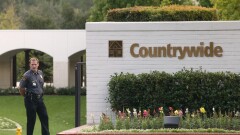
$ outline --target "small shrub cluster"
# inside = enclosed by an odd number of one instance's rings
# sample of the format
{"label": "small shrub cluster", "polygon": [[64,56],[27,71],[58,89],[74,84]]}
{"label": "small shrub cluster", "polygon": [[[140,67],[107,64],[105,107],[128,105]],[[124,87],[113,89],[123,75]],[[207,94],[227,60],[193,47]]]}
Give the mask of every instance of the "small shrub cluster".
{"label": "small shrub cluster", "polygon": [[18,95],[19,94],[19,90],[16,88],[10,88],[4,89],[0,88],[0,95]]}
{"label": "small shrub cluster", "polygon": [[217,20],[217,18],[216,9],[196,6],[173,5],[172,5],[168,6],[160,7],[138,7],[122,8],[109,10],[107,14],[107,21],[125,22],[150,21],[212,21]]}
{"label": "small shrub cluster", "polygon": [[[56,88],[52,86],[46,86],[44,89],[44,94],[47,95],[75,95],[75,87],[70,87],[60,88]],[[19,95],[19,91],[18,88],[13,88],[1,89],[0,87],[0,95]],[[86,95],[86,87],[82,87],[80,91],[80,95]]]}

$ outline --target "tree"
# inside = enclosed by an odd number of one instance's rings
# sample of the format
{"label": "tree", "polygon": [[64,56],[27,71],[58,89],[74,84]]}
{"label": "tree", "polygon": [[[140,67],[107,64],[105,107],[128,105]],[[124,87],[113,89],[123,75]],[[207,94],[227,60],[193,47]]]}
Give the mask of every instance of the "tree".
{"label": "tree", "polygon": [[47,0],[43,1],[39,1],[30,6],[23,3],[20,5],[21,15],[23,18],[22,22],[24,27],[22,28],[31,29],[55,29],[59,28],[61,21],[62,23],[61,17],[58,12],[60,7],[58,5],[54,5],[52,2],[48,2]]}
{"label": "tree", "polygon": [[15,12],[15,9],[13,4],[9,5],[5,12],[1,13],[0,16],[0,29],[19,29],[21,25],[20,19]]}
{"label": "tree", "polygon": [[53,61],[52,57],[45,53],[39,51],[33,50],[31,50],[29,55],[31,56],[29,57],[37,57],[39,60],[39,69],[43,71],[44,75],[44,81],[47,82],[52,83],[53,81],[53,77],[52,79],[53,73]]}
{"label": "tree", "polygon": [[194,0],[93,0],[93,6],[90,11],[90,15],[88,19],[88,21],[102,21],[106,20],[106,15],[108,10],[110,9],[117,8],[121,8],[137,6],[163,6],[172,4],[189,5],[194,5],[196,4],[192,1]]}
{"label": "tree", "polygon": [[93,6],[90,11],[90,15],[88,19],[88,21],[102,21],[106,20],[106,15],[108,10],[110,9],[117,8],[121,8],[137,6],[160,6],[162,0],[93,0]]}
{"label": "tree", "polygon": [[[39,69],[43,71],[44,73],[44,78],[45,82],[52,83],[53,81],[53,61],[52,57],[47,54],[44,53],[36,50],[31,50],[29,54],[30,57],[36,57],[38,58],[40,62],[39,65]],[[25,52],[23,51],[21,52],[20,52],[16,55],[17,61],[17,80],[20,80],[25,71]]]}
{"label": "tree", "polygon": [[24,57],[25,54],[23,50],[21,53],[20,51],[17,55],[16,53],[16,57],[17,61],[16,59],[17,64],[16,62],[17,66],[17,68],[16,66],[17,70],[17,80],[20,80],[22,77],[25,71],[25,55]]}
{"label": "tree", "polygon": [[171,5],[171,1],[169,0],[163,0],[161,4],[161,6],[166,6]]}
{"label": "tree", "polygon": [[171,2],[171,4],[184,5],[195,5],[195,0],[170,0]]}
{"label": "tree", "polygon": [[240,20],[240,1],[238,0],[212,0],[212,2],[214,5],[214,6],[218,11],[218,15],[220,20]]}
{"label": "tree", "polygon": [[7,6],[8,8],[10,1],[11,0],[0,0],[0,11],[2,11],[6,9]]}
{"label": "tree", "polygon": [[213,7],[213,3],[212,5],[211,0],[198,0],[200,6],[205,7]]}

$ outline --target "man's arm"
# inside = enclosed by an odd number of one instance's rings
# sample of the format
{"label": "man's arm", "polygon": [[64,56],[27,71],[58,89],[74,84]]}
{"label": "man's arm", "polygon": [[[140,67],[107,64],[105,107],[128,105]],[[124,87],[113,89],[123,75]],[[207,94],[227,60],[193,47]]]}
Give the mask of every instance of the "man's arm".
{"label": "man's arm", "polygon": [[27,77],[24,75],[20,81],[19,88],[19,92],[23,97],[25,94],[26,90],[25,86],[26,88],[27,82]]}
{"label": "man's arm", "polygon": [[23,88],[19,87],[19,91],[22,96],[24,96],[26,91],[25,88]]}

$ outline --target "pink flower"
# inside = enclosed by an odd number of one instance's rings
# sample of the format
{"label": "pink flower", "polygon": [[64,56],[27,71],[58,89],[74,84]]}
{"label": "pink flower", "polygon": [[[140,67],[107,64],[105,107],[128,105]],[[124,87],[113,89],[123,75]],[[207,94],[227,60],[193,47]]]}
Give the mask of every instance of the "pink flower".
{"label": "pink flower", "polygon": [[171,107],[168,108],[170,109],[168,110],[173,111],[173,108]]}
{"label": "pink flower", "polygon": [[146,110],[143,111],[143,116],[146,117],[148,116],[148,111]]}
{"label": "pink flower", "polygon": [[182,110],[180,110],[179,109],[178,114],[181,118],[183,115],[183,114]]}

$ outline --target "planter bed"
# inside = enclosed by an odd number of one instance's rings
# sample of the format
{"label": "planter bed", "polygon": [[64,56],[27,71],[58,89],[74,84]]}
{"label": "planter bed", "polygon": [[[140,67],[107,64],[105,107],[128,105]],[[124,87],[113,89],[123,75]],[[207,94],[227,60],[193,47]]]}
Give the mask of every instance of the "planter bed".
{"label": "planter bed", "polygon": [[58,133],[57,135],[240,135],[240,133],[211,133],[213,132],[209,133],[205,132],[199,133],[187,133],[181,132],[183,133],[169,132],[158,132],[160,133],[152,132],[118,132],[120,131],[116,132],[110,131],[109,132],[107,131],[103,132],[105,131],[99,132],[83,132],[82,130],[92,129],[92,126],[89,126],[85,125],[83,126],[82,126],[68,130]]}

